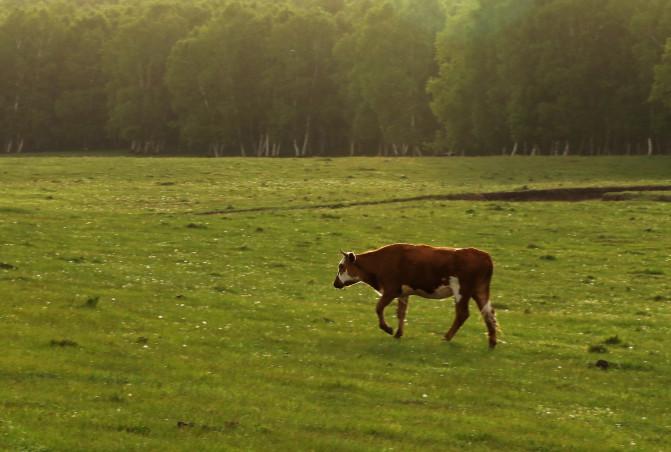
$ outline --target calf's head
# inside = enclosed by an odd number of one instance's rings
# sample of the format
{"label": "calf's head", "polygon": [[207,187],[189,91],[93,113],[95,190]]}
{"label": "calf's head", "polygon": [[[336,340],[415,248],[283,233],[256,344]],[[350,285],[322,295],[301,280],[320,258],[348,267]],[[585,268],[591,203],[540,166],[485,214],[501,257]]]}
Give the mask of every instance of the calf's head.
{"label": "calf's head", "polygon": [[350,285],[355,284],[361,281],[360,272],[356,265],[356,255],[351,252],[346,253],[341,251],[343,256],[338,266],[338,271],[334,283],[334,287],[340,289]]}

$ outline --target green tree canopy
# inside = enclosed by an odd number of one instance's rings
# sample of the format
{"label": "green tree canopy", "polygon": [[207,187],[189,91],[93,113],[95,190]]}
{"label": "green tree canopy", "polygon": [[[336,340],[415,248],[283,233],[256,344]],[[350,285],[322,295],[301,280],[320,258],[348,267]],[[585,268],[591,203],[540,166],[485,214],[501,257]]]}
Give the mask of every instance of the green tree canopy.
{"label": "green tree canopy", "polygon": [[367,154],[403,155],[436,154],[626,153],[671,152],[671,106],[669,99],[671,4],[668,0],[217,0],[33,0],[0,0],[0,149],[4,152],[125,147],[139,153],[182,152],[218,155],[287,156]]}

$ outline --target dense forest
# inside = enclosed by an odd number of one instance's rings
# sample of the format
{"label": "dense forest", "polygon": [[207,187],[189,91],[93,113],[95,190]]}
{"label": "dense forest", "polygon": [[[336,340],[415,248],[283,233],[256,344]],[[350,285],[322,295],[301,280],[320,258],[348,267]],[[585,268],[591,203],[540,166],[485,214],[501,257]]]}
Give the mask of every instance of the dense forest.
{"label": "dense forest", "polygon": [[194,154],[259,156],[354,155],[628,154],[671,153],[671,0],[212,0],[190,1],[163,0],[0,0],[0,149],[4,154],[34,151],[127,148],[138,154]]}

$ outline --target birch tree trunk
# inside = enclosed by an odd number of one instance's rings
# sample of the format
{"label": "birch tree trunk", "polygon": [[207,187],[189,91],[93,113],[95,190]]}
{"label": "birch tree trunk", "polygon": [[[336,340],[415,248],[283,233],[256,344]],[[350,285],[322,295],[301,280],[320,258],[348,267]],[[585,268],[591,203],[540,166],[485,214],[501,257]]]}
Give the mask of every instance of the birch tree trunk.
{"label": "birch tree trunk", "polygon": [[518,147],[518,143],[517,140],[514,144],[513,148],[511,152],[510,156],[515,156],[517,153]]}
{"label": "birch tree trunk", "polygon": [[307,155],[307,147],[309,142],[310,136],[311,120],[311,116],[312,115],[308,114],[306,122],[306,126],[305,131],[303,142],[301,150],[301,156],[304,156],[303,157]]}
{"label": "birch tree trunk", "polygon": [[257,157],[261,157],[262,156],[263,148],[264,136],[262,133],[259,137],[259,139],[256,150],[256,155]]}

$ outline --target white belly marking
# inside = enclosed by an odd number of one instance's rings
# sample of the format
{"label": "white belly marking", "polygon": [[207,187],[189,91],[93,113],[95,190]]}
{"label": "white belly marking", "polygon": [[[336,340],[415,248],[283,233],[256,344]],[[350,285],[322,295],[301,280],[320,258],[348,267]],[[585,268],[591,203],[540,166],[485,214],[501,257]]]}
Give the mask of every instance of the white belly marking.
{"label": "white belly marking", "polygon": [[415,295],[430,299],[442,299],[447,298],[453,294],[452,288],[450,286],[442,285],[438,287],[432,292],[430,293],[420,289],[414,289],[406,284],[401,286],[403,296]]}

